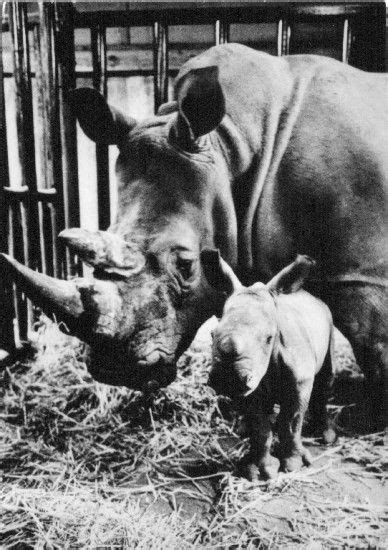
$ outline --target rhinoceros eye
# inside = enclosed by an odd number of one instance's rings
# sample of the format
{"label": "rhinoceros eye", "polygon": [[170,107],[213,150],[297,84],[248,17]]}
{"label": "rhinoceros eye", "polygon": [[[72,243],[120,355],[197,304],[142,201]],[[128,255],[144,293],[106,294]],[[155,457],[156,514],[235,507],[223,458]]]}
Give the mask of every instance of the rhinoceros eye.
{"label": "rhinoceros eye", "polygon": [[180,257],[178,257],[176,262],[176,266],[180,274],[184,280],[186,280],[190,278],[192,274],[193,269],[192,268],[193,264],[193,260],[191,259],[184,258]]}

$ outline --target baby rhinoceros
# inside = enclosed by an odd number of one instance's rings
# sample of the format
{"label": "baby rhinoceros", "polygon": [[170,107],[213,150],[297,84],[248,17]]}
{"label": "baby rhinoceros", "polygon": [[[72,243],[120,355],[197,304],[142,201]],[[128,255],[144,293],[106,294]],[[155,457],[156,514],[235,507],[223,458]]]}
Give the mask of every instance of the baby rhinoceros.
{"label": "baby rhinoceros", "polygon": [[245,461],[248,479],[255,480],[260,475],[265,479],[276,477],[280,462],[270,454],[272,439],[272,421],[274,404],[279,404],[278,431],[281,466],[282,471],[292,471],[311,462],[310,453],[302,446],[301,433],[304,416],[310,402],[311,421],[326,443],[332,443],[335,439],[335,433],[326,414],[326,404],[332,380],[333,325],[331,313],[325,304],[301,288],[315,262],[307,256],[298,255],[294,262],[285,268],[266,284],[258,282],[248,287],[242,285],[231,268],[220,256],[218,251],[204,249],[201,255],[202,266],[209,283],[228,294],[220,321],[213,333],[213,363],[208,382],[218,394],[226,395],[241,403],[250,438],[250,452]]}

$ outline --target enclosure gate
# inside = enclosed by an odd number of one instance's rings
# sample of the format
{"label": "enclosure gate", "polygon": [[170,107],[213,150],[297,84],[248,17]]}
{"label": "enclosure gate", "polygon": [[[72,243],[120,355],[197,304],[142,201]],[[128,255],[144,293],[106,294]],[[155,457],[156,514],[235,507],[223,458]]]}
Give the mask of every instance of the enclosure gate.
{"label": "enclosure gate", "polygon": [[[213,24],[215,45],[228,42],[232,23],[273,23],[277,25],[276,55],[292,54],[295,37],[294,29],[297,22],[317,22],[334,21],[342,27],[342,61],[369,71],[383,71],[385,55],[385,3],[299,4],[274,4],[246,2],[210,2],[194,6],[192,2],[164,2],[156,9],[154,3],[129,3],[113,4],[115,9],[99,11],[85,11],[69,3],[39,3],[37,13],[32,16],[27,12],[27,3],[8,2],[1,29],[12,33],[13,71],[3,71],[2,60],[0,66],[1,76],[15,80],[18,153],[21,177],[19,185],[9,185],[6,121],[4,99],[4,79],[1,77],[0,98],[0,248],[30,267],[57,277],[66,277],[79,273],[82,266],[57,243],[57,235],[62,228],[80,225],[76,123],[70,112],[69,91],[76,86],[76,78],[85,75],[75,69],[74,31],[78,28],[90,28],[93,86],[106,96],[108,77],[113,76],[151,76],[148,70],[112,70],[107,67],[106,29],[110,27],[151,26],[153,34],[154,111],[168,99],[168,79],[176,75],[176,70],[169,69],[169,25]],[[33,320],[32,308],[25,296],[14,287],[6,292],[0,300],[2,341],[0,347],[12,347],[27,339]],[[110,222],[110,210],[108,146],[96,145],[98,209],[98,224],[100,229],[106,229]],[[38,117],[43,127],[43,138],[38,144],[34,139],[34,116]],[[37,112],[33,113],[32,84],[34,77],[38,96]],[[35,164],[36,152],[41,159],[39,173]],[[31,51],[35,56],[35,71],[31,71]],[[97,3],[92,9],[101,9]]]}

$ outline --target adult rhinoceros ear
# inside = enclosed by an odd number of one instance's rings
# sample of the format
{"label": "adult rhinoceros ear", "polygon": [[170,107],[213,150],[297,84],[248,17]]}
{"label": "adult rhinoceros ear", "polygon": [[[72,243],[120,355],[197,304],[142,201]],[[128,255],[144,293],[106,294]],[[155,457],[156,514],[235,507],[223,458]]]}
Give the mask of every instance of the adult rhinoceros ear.
{"label": "adult rhinoceros ear", "polygon": [[217,127],[221,121],[225,113],[225,99],[218,78],[218,67],[214,66],[210,66],[192,70],[178,79],[175,90],[179,109],[177,119],[170,132],[170,140],[178,143],[181,147],[190,149],[195,142],[199,137],[209,133]]}
{"label": "adult rhinoceros ear", "polygon": [[118,110],[110,106],[102,95],[96,90],[92,88],[77,88],[72,91],[70,95],[70,101],[71,107],[85,134],[93,141],[97,143],[118,145],[126,134],[132,130],[136,125],[136,120],[126,116]]}
{"label": "adult rhinoceros ear", "polygon": [[228,295],[239,289],[243,286],[229,265],[221,257],[218,249],[210,249],[204,248],[200,254],[201,264],[206,278],[210,285],[220,292],[226,292]]}
{"label": "adult rhinoceros ear", "polygon": [[310,274],[311,269],[316,265],[316,261],[306,255],[297,255],[297,256],[294,262],[283,269],[266,284],[267,288],[270,292],[277,293],[290,293],[295,292],[301,288]]}

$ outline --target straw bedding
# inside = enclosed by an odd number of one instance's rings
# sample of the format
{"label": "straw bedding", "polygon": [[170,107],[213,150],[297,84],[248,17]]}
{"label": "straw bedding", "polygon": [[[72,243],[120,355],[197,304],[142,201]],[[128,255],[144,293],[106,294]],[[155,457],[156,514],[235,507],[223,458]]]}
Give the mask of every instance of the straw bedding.
{"label": "straw bedding", "polygon": [[[228,402],[219,402],[206,384],[210,355],[208,332],[204,329],[181,361],[177,381],[150,399],[124,388],[115,388],[94,382],[86,371],[83,344],[61,334],[56,326],[45,321],[37,332],[34,356],[1,370],[0,399],[0,544],[2,548],[138,548],[142,549],[229,548],[293,548],[386,547],[388,511],[384,494],[388,456],[383,433],[361,435],[354,430],[362,416],[362,405],[356,402],[360,376],[344,343],[340,339],[337,348],[338,381],[336,398],[329,408],[339,427],[340,436],[333,447],[325,447],[313,438],[305,440],[315,457],[312,467],[290,474],[281,474],[276,481],[253,484],[235,475],[236,467],[249,446],[240,429],[239,420]],[[353,389],[347,397],[344,388]]]}

